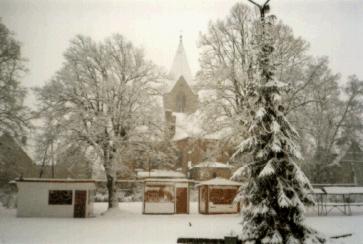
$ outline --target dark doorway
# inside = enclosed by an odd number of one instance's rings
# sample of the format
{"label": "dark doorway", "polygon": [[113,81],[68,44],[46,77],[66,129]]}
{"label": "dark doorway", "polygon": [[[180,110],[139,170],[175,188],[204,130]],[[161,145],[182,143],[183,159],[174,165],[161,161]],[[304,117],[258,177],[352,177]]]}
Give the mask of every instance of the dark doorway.
{"label": "dark doorway", "polygon": [[77,218],[85,218],[86,216],[86,207],[87,191],[84,191],[76,190],[75,193],[74,211],[74,217]]}
{"label": "dark doorway", "polygon": [[187,188],[176,188],[176,213],[179,214],[187,214],[188,212],[188,199]]}

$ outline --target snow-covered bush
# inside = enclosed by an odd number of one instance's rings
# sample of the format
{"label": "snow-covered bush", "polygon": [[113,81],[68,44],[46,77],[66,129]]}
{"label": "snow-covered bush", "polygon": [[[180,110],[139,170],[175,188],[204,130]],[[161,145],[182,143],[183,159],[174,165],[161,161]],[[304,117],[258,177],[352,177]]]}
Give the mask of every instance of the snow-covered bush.
{"label": "snow-covered bush", "polygon": [[15,187],[11,185],[7,184],[5,185],[3,185],[0,189],[0,204],[5,207],[8,208],[16,208],[16,198],[17,196]]}

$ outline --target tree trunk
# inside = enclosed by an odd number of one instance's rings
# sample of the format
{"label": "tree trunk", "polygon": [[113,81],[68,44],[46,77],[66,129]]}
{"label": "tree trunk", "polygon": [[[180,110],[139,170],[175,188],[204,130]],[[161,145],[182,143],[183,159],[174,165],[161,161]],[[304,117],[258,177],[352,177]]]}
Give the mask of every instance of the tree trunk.
{"label": "tree trunk", "polygon": [[113,163],[110,156],[110,148],[105,146],[104,151],[104,164],[107,181],[108,199],[108,208],[117,208],[118,206],[117,190],[116,185],[116,174],[114,166],[113,168]]}
{"label": "tree trunk", "polygon": [[108,208],[117,208],[118,206],[118,202],[116,184],[116,179],[115,174],[113,175],[106,173],[107,178],[107,182],[108,196]]}

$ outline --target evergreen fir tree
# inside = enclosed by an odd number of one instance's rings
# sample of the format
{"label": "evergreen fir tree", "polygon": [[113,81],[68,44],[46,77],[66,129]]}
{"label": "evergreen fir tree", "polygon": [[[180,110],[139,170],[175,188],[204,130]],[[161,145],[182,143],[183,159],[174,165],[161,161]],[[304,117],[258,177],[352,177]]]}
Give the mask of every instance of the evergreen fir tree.
{"label": "evergreen fir tree", "polygon": [[268,1],[262,6],[250,0],[248,0],[259,7],[261,15],[259,23],[260,28],[254,39],[256,55],[255,80],[250,95],[250,116],[247,120],[248,132],[248,138],[240,143],[234,156],[249,153],[254,161],[238,170],[234,176],[235,180],[247,172],[249,177],[246,186],[242,188],[240,194],[245,199],[246,205],[242,211],[242,240],[246,243],[272,243],[276,244],[283,243],[325,243],[325,239],[319,236],[317,232],[304,224],[304,205],[315,204],[310,194],[312,190],[310,183],[295,161],[301,158],[298,146],[295,142],[298,135],[296,131],[286,118],[282,101],[282,94],[287,91],[285,83],[274,80],[274,74],[276,67],[272,60],[272,55],[274,50],[272,37],[270,31],[275,19],[272,15],[265,16],[269,8]]}

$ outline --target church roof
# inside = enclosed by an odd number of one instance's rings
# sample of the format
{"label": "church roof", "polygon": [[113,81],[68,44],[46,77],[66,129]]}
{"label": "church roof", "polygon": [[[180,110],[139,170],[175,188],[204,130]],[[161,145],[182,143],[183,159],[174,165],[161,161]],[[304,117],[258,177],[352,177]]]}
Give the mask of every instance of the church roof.
{"label": "church roof", "polygon": [[193,89],[186,80],[184,76],[182,75],[177,79],[169,79],[165,80],[163,84],[162,84],[160,88],[161,88],[161,92],[165,94],[168,93],[172,92],[172,91],[175,87],[178,82],[180,83],[184,83],[185,82],[189,88],[190,88],[194,95],[194,93],[195,93]]}
{"label": "church roof", "polygon": [[188,81],[190,82],[193,78],[187,59],[183,44],[182,36],[180,36],[180,39],[178,48],[174,58],[173,63],[170,70],[169,75],[172,80],[177,80],[182,76]]}
{"label": "church roof", "polygon": [[3,174],[10,179],[13,178],[18,177],[21,175],[28,177],[36,176],[36,169],[35,165],[32,160],[17,141],[13,137],[6,133],[0,136],[0,180],[5,180],[5,178],[1,178]]}

